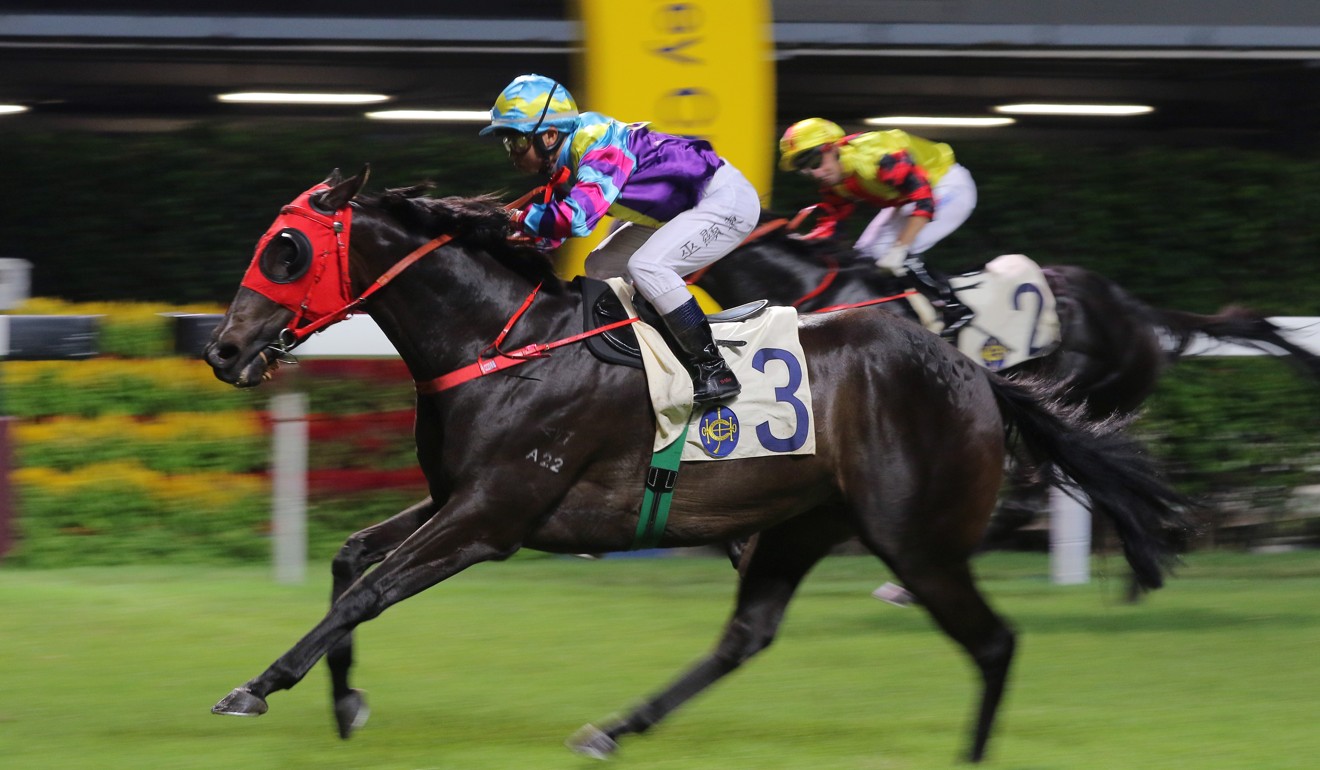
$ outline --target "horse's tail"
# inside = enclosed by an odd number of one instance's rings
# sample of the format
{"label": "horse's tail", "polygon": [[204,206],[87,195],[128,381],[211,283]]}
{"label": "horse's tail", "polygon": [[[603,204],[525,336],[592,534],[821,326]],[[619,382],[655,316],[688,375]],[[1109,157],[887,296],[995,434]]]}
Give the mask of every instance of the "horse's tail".
{"label": "horse's tail", "polygon": [[1152,589],[1162,586],[1164,572],[1176,562],[1176,552],[1194,529],[1185,512],[1191,502],[1163,481],[1142,445],[1122,432],[1126,421],[1116,418],[1094,423],[1083,420],[1080,409],[1047,402],[1043,397],[1050,392],[1043,382],[1011,381],[991,375],[991,385],[1006,427],[1040,466],[1048,483],[1076,496],[1079,492],[1089,498],[1088,507],[1111,520],[1123,544],[1125,555],[1141,587]]}
{"label": "horse's tail", "polygon": [[1241,306],[1227,306],[1215,315],[1204,315],[1172,310],[1150,308],[1155,324],[1167,330],[1173,339],[1174,347],[1170,356],[1175,360],[1185,353],[1197,333],[1222,341],[1245,345],[1273,353],[1286,352],[1291,363],[1311,377],[1320,380],[1320,357],[1283,337],[1279,328],[1262,315]]}

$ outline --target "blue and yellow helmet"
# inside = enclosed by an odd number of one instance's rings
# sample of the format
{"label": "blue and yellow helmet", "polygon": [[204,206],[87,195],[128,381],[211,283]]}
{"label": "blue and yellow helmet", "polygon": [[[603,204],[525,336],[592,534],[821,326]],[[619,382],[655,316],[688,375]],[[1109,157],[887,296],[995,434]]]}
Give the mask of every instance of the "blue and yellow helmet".
{"label": "blue and yellow helmet", "polygon": [[500,94],[491,110],[491,124],[480,131],[479,135],[486,135],[494,131],[505,129],[528,133],[552,126],[562,131],[571,131],[578,124],[579,114],[575,100],[563,85],[552,79],[541,75],[530,74],[516,77]]}

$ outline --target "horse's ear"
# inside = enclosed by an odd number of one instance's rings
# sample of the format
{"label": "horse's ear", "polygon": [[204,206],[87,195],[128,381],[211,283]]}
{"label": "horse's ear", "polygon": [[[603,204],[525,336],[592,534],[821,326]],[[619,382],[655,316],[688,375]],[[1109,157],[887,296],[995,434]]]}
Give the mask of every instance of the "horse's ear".
{"label": "horse's ear", "polygon": [[358,193],[364,186],[369,175],[370,167],[367,163],[360,173],[346,180],[331,182],[340,176],[337,168],[326,182],[331,188],[320,195],[320,202],[323,207],[330,210],[337,210],[346,206]]}
{"label": "horse's ear", "polygon": [[340,169],[336,167],[330,173],[325,180],[323,180],[322,184],[333,187],[339,184],[343,181]]}

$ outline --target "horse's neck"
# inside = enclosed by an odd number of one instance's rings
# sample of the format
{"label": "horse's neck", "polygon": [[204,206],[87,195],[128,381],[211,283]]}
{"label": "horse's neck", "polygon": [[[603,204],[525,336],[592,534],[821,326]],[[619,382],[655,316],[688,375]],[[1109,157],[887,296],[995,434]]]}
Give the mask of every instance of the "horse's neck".
{"label": "horse's neck", "polygon": [[[483,349],[492,344],[531,294],[536,285],[512,277],[510,272],[491,258],[441,252],[410,267],[368,302],[368,312],[395,347],[416,380],[430,379],[472,363]],[[508,352],[533,342],[546,342],[565,327],[572,312],[571,298],[541,293],[521,317],[500,348]]]}

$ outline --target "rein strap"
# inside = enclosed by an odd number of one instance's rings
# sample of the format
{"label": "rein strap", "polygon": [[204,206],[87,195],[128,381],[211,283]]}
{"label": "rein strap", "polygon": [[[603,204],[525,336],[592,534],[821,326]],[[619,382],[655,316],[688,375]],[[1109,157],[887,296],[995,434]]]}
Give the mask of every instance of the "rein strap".
{"label": "rein strap", "polygon": [[901,293],[880,298],[854,303],[836,305],[819,309],[811,312],[818,313],[831,312],[868,306],[892,301],[905,298],[920,293],[914,289],[910,289]]}
{"label": "rein strap", "polygon": [[[637,322],[638,318],[627,318],[549,343],[534,343],[508,353],[501,352],[498,348],[512,328],[530,305],[540,289],[539,284],[513,314],[493,343],[484,348],[473,363],[435,379],[415,382],[417,393],[424,395],[433,395],[481,377],[547,356],[547,351],[577,342],[596,335]],[[488,359],[481,356],[492,349],[497,353]]]}

